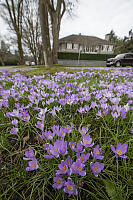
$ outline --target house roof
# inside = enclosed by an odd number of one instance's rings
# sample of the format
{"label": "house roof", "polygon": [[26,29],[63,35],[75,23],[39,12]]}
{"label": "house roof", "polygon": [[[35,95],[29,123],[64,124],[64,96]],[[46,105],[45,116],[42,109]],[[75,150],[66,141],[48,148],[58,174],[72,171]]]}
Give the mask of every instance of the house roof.
{"label": "house roof", "polygon": [[106,40],[98,38],[99,37],[91,36],[79,35],[81,34],[77,35],[73,35],[75,34],[71,35],[70,35],[66,37],[59,39],[59,43],[68,43],[68,42],[80,44],[88,46],[91,45],[113,45],[112,43]]}

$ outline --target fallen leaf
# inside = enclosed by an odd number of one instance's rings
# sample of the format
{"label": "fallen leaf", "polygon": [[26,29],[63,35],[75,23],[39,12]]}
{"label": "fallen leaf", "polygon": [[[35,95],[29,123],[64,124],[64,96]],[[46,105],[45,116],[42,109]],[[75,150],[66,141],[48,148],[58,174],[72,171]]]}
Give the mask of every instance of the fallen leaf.
{"label": "fallen leaf", "polygon": [[29,140],[29,136],[25,136],[23,139],[23,149],[25,145],[25,143]]}

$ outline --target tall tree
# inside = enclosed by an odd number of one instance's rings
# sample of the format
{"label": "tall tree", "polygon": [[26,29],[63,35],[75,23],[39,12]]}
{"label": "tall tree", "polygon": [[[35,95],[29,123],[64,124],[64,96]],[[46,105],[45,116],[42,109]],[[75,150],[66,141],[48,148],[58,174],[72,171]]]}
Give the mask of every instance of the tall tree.
{"label": "tall tree", "polygon": [[[72,12],[71,11],[74,0],[39,0],[40,19],[42,34],[42,38],[44,55],[45,65],[48,66],[52,65],[58,62],[58,53],[59,35],[62,17],[63,17],[66,11]],[[52,46],[50,43],[50,26],[51,24],[52,40]]]}
{"label": "tall tree", "polygon": [[54,64],[58,62],[58,53],[59,39],[59,35],[61,23],[61,20],[66,10],[66,2],[63,0],[59,0],[55,3],[54,1],[47,0],[48,10],[50,15],[51,23],[52,33],[53,45],[52,50],[53,62]]}
{"label": "tall tree", "polygon": [[51,51],[50,36],[50,32],[48,14],[48,6],[46,2],[46,0],[39,0],[39,5],[40,17],[41,31],[42,37],[43,53],[45,64],[46,67],[53,65],[52,50]]}
{"label": "tall tree", "polygon": [[40,52],[42,48],[41,47],[41,33],[40,26],[39,13],[38,4],[38,0],[24,0],[24,4],[23,5],[24,9],[23,16],[23,41],[24,43],[27,47],[32,55],[34,59],[35,64],[36,64],[40,63],[39,56],[41,52]]}
{"label": "tall tree", "polygon": [[117,43],[118,39],[118,38],[115,33],[114,30],[111,30],[110,32],[109,41],[115,44]]}
{"label": "tall tree", "polygon": [[20,64],[23,64],[24,62],[24,54],[22,44],[22,29],[23,7],[23,0],[3,0],[3,3],[2,1],[1,5],[3,9],[2,13],[1,14],[2,18],[7,22],[10,28],[15,34],[17,38],[17,42],[19,54],[19,58]]}

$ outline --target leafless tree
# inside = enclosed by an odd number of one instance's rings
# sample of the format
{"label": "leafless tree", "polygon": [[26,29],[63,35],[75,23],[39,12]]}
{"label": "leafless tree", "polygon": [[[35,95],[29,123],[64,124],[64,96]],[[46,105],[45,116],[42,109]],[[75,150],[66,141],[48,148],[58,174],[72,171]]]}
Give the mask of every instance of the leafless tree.
{"label": "leafless tree", "polygon": [[27,46],[31,53],[34,59],[35,64],[38,64],[40,62],[39,60],[42,49],[41,46],[41,35],[40,22],[39,15],[38,4],[38,0],[24,0],[23,5],[24,10],[23,15],[23,41],[26,46]]}
{"label": "leafless tree", "polygon": [[[60,29],[62,17],[63,17],[66,11],[71,12],[73,6],[73,2],[77,1],[75,0],[39,0],[40,19],[40,20],[42,35],[43,50],[45,63],[46,66],[50,66],[58,62],[58,54],[59,36]],[[50,26],[51,24],[52,36],[52,46],[51,48],[50,39]]]}
{"label": "leafless tree", "polygon": [[2,12],[1,13],[2,18],[4,19],[7,24],[8,22],[8,24],[10,28],[16,35],[17,39],[17,43],[18,47],[19,55],[20,64],[23,64],[24,62],[24,56],[22,44],[22,29],[23,13],[23,0],[2,0],[2,3],[0,4]]}

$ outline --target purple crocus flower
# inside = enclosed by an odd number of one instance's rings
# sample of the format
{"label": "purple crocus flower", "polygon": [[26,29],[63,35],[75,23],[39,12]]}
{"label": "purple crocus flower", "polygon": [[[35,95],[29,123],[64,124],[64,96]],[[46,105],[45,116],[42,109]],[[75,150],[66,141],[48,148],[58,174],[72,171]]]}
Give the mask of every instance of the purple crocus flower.
{"label": "purple crocus flower", "polygon": [[66,128],[66,131],[68,134],[71,133],[71,132],[73,128],[73,126],[69,126],[69,124]]}
{"label": "purple crocus flower", "polygon": [[59,153],[62,155],[66,155],[68,153],[67,150],[67,141],[61,140],[60,143],[59,149]]}
{"label": "purple crocus flower", "polygon": [[59,189],[57,190],[61,189],[64,184],[64,182],[62,178],[58,175],[55,175],[57,176],[53,178],[54,182],[53,187],[55,189]]}
{"label": "purple crocus flower", "polygon": [[101,147],[100,149],[98,144],[93,150],[93,153],[92,154],[94,158],[99,159],[103,159],[104,157],[105,156],[101,156],[101,154],[102,152],[103,154],[102,149]]}
{"label": "purple crocus flower", "polygon": [[43,145],[44,149],[48,150],[50,148],[50,144],[48,143],[46,143]]}
{"label": "purple crocus flower", "polygon": [[98,176],[98,175],[104,168],[104,163],[94,162],[96,163],[91,162],[90,165],[91,168],[93,173],[97,178]]}
{"label": "purple crocus flower", "polygon": [[83,135],[83,140],[82,144],[87,148],[87,147],[91,147],[95,144],[93,142],[92,144],[92,139],[89,134],[84,136]]}
{"label": "purple crocus flower", "polygon": [[74,148],[74,151],[78,153],[81,153],[83,149],[83,146],[80,140],[77,144],[77,148]]}
{"label": "purple crocus flower", "polygon": [[82,171],[82,169],[83,169],[85,165],[79,160],[81,159],[77,159],[76,162],[74,162],[71,166],[70,170],[70,174],[73,174],[71,173],[76,174],[77,173],[81,176],[85,176],[86,175],[86,171]]}
{"label": "purple crocus flower", "polygon": [[112,117],[115,119],[116,119],[121,115],[116,112],[114,113],[115,112],[111,112]]}
{"label": "purple crocus flower", "polygon": [[75,144],[77,143],[73,142],[70,142],[69,144],[71,149],[74,150],[75,148]]}
{"label": "purple crocus flower", "polygon": [[89,106],[85,105],[84,108],[87,112],[91,109]]}
{"label": "purple crocus flower", "polygon": [[91,104],[91,106],[89,107],[93,108],[97,107],[97,105],[96,101],[92,101]]}
{"label": "purple crocus flower", "polygon": [[34,125],[39,129],[42,130],[44,129],[44,121],[37,121],[37,124]]}
{"label": "purple crocus flower", "polygon": [[55,125],[52,127],[51,128],[56,135],[59,131],[59,125]]}
{"label": "purple crocus flower", "polygon": [[68,100],[61,98],[63,99],[59,99],[59,103],[62,105],[66,105],[67,101]]}
{"label": "purple crocus flower", "polygon": [[76,110],[80,113],[85,113],[85,108],[81,107],[80,108]]}
{"label": "purple crocus flower", "polygon": [[10,132],[12,134],[17,134],[18,132],[18,128],[12,128]]}
{"label": "purple crocus flower", "polygon": [[47,111],[47,107],[44,109],[40,109],[40,111],[38,115],[39,119],[43,121],[45,119],[45,115]]}
{"label": "purple crocus flower", "polygon": [[97,114],[96,112],[96,117],[98,118],[102,117],[102,113],[100,109]]}
{"label": "purple crocus flower", "polygon": [[30,166],[25,169],[28,171],[32,171],[38,169],[39,167],[37,163],[37,159],[35,159],[33,160],[28,162],[28,166]]}
{"label": "purple crocus flower", "polygon": [[35,154],[33,150],[31,147],[28,148],[29,150],[25,152],[25,155],[27,157],[22,159],[26,160],[34,160],[36,155],[36,151]]}
{"label": "purple crocus flower", "polygon": [[70,156],[68,156],[66,160],[67,161],[65,161],[69,168],[72,164],[72,160]]}
{"label": "purple crocus flower", "polygon": [[82,188],[84,183],[82,181],[78,181],[78,184],[79,188]]}
{"label": "purple crocus flower", "polygon": [[120,112],[120,114],[122,118],[122,119],[126,118],[126,115],[127,113],[125,108],[122,108]]}
{"label": "purple crocus flower", "polygon": [[56,142],[55,141],[54,146],[50,145],[50,152],[53,156],[58,157],[59,157],[60,143],[59,139],[58,141],[57,139]]}
{"label": "purple crocus flower", "polygon": [[53,156],[48,154],[49,155],[43,155],[44,158],[49,159],[53,158]]}
{"label": "purple crocus flower", "polygon": [[52,140],[55,135],[55,133],[50,131],[49,129],[49,131],[45,131],[44,133],[46,138],[50,140]]}
{"label": "purple crocus flower", "polygon": [[80,154],[77,154],[77,158],[83,163],[84,163],[89,159],[90,155],[90,153],[86,153],[88,154],[81,154],[81,157]]}
{"label": "purple crocus flower", "polygon": [[103,109],[103,112],[102,112],[104,115],[105,117],[108,113],[108,109]]}
{"label": "purple crocus flower", "polygon": [[79,126],[78,131],[79,131],[81,135],[85,135],[88,131],[88,126],[87,128],[83,127],[82,128],[81,130]]}
{"label": "purple crocus flower", "polygon": [[60,131],[58,133],[59,136],[64,137],[65,137],[66,133],[67,130],[64,128],[60,128]]}
{"label": "purple crocus flower", "polygon": [[30,115],[29,114],[25,114],[23,117],[23,121],[28,122],[30,119]]}
{"label": "purple crocus flower", "polygon": [[57,174],[66,174],[68,171],[68,167],[67,163],[63,160],[62,159],[61,164],[58,165],[59,169],[60,170],[56,170]]}
{"label": "purple crocus flower", "polygon": [[38,135],[43,139],[45,139],[45,132],[43,131],[41,135]]}
{"label": "purple crocus flower", "polygon": [[65,181],[64,187],[65,185],[64,190],[64,192],[70,194],[68,195],[73,195],[77,196],[77,190],[74,183],[73,182],[71,178],[69,178],[68,178],[66,183]]}
{"label": "purple crocus flower", "polygon": [[17,126],[18,122],[17,118],[16,120],[15,118],[13,121],[12,119],[12,124],[15,126]]}
{"label": "purple crocus flower", "polygon": [[116,150],[115,148],[112,144],[111,146],[111,150],[115,153],[116,156],[124,158],[127,158],[127,156],[125,155],[127,152],[128,143],[124,143],[123,146],[119,141],[117,144]]}
{"label": "purple crocus flower", "polygon": [[56,111],[54,107],[49,113],[52,114],[53,117],[56,116]]}
{"label": "purple crocus flower", "polygon": [[49,143],[45,143],[43,146],[45,150],[46,148],[48,155],[47,155],[42,156],[47,159],[49,159],[53,158],[53,154],[52,156],[50,150],[51,145]]}

